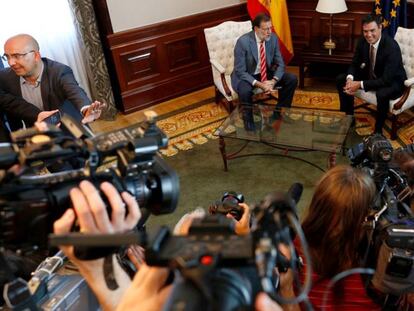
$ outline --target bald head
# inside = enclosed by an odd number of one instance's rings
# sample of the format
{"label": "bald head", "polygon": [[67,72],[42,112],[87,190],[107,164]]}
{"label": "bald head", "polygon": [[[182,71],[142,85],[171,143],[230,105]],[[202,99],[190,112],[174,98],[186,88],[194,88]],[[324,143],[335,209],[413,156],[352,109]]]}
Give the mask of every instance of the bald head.
{"label": "bald head", "polygon": [[5,46],[4,47],[6,51],[6,45],[15,45],[27,48],[29,50],[33,50],[37,52],[39,51],[39,45],[35,38],[28,34],[19,34],[12,37],[11,37],[5,42]]}
{"label": "bald head", "polygon": [[41,71],[42,65],[41,67],[42,62],[41,57],[39,51],[39,45],[37,41],[31,36],[27,34],[20,34],[10,38],[6,41],[4,45],[4,49],[5,55],[12,70],[19,76],[23,77],[29,81],[34,81],[39,75]]}

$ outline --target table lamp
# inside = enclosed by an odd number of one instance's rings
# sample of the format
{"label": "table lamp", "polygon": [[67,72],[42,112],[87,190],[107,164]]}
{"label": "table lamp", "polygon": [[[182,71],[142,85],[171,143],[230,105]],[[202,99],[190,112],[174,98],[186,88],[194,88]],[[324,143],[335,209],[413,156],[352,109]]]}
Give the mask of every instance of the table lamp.
{"label": "table lamp", "polygon": [[345,0],[319,0],[316,9],[317,12],[323,13],[330,14],[329,29],[329,40],[324,42],[324,48],[329,50],[329,55],[332,55],[332,51],[336,46],[332,39],[333,16],[333,14],[340,13],[347,11],[347,6]]}

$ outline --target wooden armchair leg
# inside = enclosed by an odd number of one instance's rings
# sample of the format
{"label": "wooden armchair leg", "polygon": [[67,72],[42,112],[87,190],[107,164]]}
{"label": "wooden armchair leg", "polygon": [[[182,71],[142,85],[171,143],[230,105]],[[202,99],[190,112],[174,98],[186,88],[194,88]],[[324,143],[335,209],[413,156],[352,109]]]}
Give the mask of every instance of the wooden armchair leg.
{"label": "wooden armchair leg", "polygon": [[217,87],[215,87],[215,100],[216,104],[220,104],[221,100],[221,94]]}
{"label": "wooden armchair leg", "polygon": [[397,129],[398,123],[398,116],[393,114],[392,113],[391,120],[392,123],[391,128],[391,139],[394,140],[397,138],[397,133],[398,127]]}

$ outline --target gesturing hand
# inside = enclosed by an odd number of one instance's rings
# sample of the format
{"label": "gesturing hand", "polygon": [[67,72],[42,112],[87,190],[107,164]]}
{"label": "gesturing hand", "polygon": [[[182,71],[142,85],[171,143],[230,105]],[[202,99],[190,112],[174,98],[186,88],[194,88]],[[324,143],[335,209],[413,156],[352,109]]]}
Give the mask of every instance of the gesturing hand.
{"label": "gesturing hand", "polygon": [[83,112],[84,116],[82,120],[82,124],[83,122],[84,124],[92,122],[99,118],[101,114],[103,109],[106,108],[106,104],[98,101],[94,101],[96,102],[91,103],[91,105]]}

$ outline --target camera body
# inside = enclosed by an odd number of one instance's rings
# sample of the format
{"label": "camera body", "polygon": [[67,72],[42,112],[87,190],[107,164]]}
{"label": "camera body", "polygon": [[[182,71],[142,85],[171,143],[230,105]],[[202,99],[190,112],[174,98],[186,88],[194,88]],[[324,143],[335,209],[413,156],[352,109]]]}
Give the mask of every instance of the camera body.
{"label": "camera body", "polygon": [[348,155],[352,166],[357,167],[369,173],[374,180],[377,188],[378,194],[370,213],[367,217],[364,225],[367,230],[368,242],[368,259],[366,264],[375,268],[376,272],[372,279],[373,285],[386,294],[401,295],[414,289],[414,215],[407,204],[411,195],[411,189],[405,175],[399,168],[390,164],[394,151],[389,141],[381,135],[375,134],[364,139],[363,143],[359,144],[348,151]]}
{"label": "camera body", "polygon": [[239,205],[240,203],[244,203],[244,198],[243,194],[234,192],[235,191],[230,191],[224,193],[221,200],[212,205],[208,209],[210,214],[214,214],[219,213],[225,215],[230,214],[238,221],[242,218],[243,210]]}
{"label": "camera body", "polygon": [[[69,190],[77,185],[82,180],[89,180],[97,186],[102,182],[109,181],[120,191],[127,191],[134,195],[146,218],[151,213],[157,215],[173,212],[178,204],[179,184],[177,173],[157,154],[159,149],[167,146],[168,140],[165,134],[157,128],[153,120],[111,132],[89,137],[83,127],[68,116],[63,114],[61,122],[74,135],[70,135],[51,125],[41,131],[35,128],[12,133],[13,143],[0,146],[0,168],[4,169],[0,190],[0,221],[2,228],[0,235],[0,245],[6,248],[14,249],[27,246],[34,247],[46,246],[48,233],[52,231],[53,221],[60,217],[70,205]],[[69,160],[78,163],[79,168],[66,169],[60,172],[43,174],[44,167],[65,163]],[[8,169],[15,164],[20,164],[20,173],[15,173]],[[144,216],[140,224],[146,221]]]}

